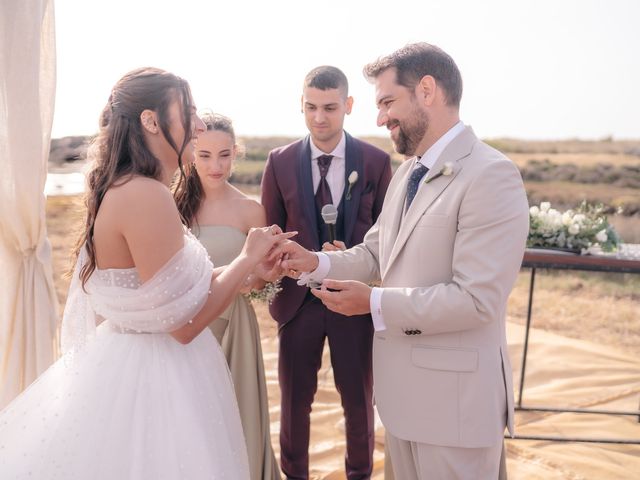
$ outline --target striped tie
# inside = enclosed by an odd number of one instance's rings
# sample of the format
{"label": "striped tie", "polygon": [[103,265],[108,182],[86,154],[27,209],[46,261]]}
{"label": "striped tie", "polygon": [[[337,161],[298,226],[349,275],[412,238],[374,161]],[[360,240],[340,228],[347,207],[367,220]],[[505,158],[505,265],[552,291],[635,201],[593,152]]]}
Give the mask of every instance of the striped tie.
{"label": "striped tie", "polygon": [[320,211],[324,205],[333,203],[330,188],[326,178],[333,156],[331,155],[321,155],[317,160],[321,178],[315,195],[317,205]]}

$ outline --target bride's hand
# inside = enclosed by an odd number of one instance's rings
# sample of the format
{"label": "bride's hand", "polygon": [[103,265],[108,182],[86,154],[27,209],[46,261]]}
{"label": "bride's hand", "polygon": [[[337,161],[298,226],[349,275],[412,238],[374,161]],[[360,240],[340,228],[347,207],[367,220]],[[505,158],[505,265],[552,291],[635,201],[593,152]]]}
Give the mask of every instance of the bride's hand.
{"label": "bride's hand", "polygon": [[281,228],[275,225],[268,227],[251,228],[248,233],[243,250],[246,256],[252,259],[256,264],[264,259],[270,253],[273,248],[282,242],[296,235],[298,232],[282,232]]}
{"label": "bride's hand", "polygon": [[254,269],[254,274],[266,282],[274,282],[281,278],[281,268],[282,256],[276,256],[276,258],[272,260],[267,259],[262,261],[258,263]]}

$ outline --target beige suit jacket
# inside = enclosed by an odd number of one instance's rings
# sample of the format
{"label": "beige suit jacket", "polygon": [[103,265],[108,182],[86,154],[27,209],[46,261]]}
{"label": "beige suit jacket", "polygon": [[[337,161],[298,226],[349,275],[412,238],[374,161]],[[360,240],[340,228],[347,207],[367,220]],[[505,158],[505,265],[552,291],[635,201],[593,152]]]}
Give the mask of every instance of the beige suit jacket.
{"label": "beige suit jacket", "polygon": [[528,203],[519,170],[507,157],[477,139],[468,126],[445,149],[427,176],[432,177],[449,161],[455,170],[421,186],[407,214],[403,215],[407,181],[417,159],[408,160],[397,170],[390,184],[380,217],[364,238],[363,243],[346,251],[330,253],[331,267],[327,278],[367,281],[382,279],[382,313],[387,329],[374,334],[374,384],[375,400],[385,428],[396,437],[406,440],[450,447],[486,447],[495,445],[503,435],[505,426],[513,433],[513,392],[510,362],[507,349],[505,327],[506,304],[522,262],[528,229]]}

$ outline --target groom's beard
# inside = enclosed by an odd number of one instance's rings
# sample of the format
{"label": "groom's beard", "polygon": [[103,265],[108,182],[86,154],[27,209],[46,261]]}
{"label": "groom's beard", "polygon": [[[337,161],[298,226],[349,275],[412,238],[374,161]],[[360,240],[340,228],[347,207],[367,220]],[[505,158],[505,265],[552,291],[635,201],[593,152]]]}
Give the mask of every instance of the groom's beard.
{"label": "groom's beard", "polygon": [[428,129],[429,123],[429,118],[427,113],[422,110],[416,105],[414,105],[409,115],[410,120],[402,121],[395,120],[388,122],[391,128],[396,125],[399,126],[397,139],[391,139],[397,152],[404,155],[415,155],[418,146],[424,137]]}

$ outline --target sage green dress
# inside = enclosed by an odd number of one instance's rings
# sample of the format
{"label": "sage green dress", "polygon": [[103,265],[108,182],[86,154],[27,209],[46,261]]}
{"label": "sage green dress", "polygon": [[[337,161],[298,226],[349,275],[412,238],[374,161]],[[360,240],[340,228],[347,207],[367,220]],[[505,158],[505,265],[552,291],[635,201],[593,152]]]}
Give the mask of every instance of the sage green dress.
{"label": "sage green dress", "polygon": [[[247,447],[251,476],[251,480],[272,480],[282,478],[271,446],[269,410],[264,368],[259,329],[255,312],[249,300],[239,294],[221,316],[216,320],[209,327],[221,345],[230,370],[234,385]],[[194,226],[193,231],[208,252],[215,267],[227,265],[240,254],[247,235],[234,227],[224,225]]]}

